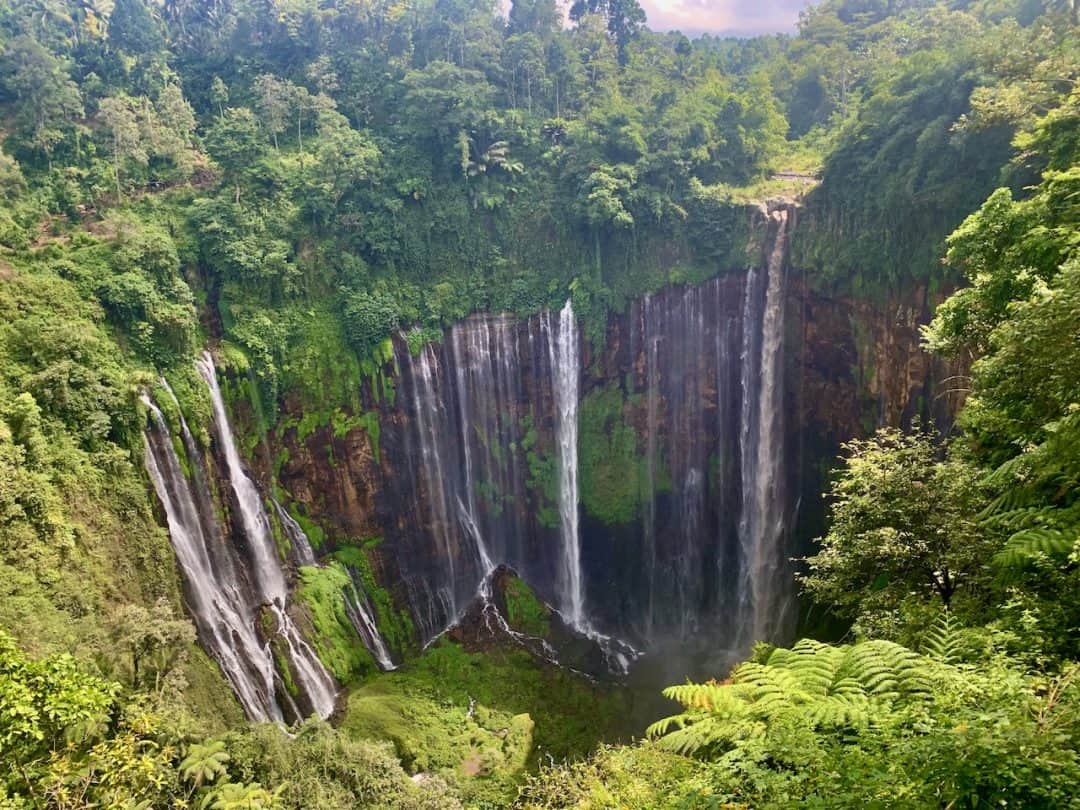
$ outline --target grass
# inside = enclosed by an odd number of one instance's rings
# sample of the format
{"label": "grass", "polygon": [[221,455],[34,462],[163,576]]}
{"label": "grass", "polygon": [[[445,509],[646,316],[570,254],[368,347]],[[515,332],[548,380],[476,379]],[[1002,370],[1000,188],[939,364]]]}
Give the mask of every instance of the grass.
{"label": "grass", "polygon": [[496,648],[484,653],[470,653],[456,643],[444,639],[397,671],[373,677],[351,691],[341,729],[352,737],[391,741],[407,768],[413,772],[434,771],[460,785],[466,796],[475,801],[505,801],[514,796],[521,781],[541,763],[582,758],[604,740],[616,737],[628,705],[625,694],[597,686],[564,670],[539,664],[530,654],[517,648]]}

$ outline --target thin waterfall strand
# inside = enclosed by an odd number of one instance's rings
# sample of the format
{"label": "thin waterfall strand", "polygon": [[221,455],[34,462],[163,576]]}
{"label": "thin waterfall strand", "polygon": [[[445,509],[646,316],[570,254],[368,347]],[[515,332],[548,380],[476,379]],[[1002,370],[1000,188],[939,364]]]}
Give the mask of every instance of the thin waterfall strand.
{"label": "thin waterfall strand", "polygon": [[[783,272],[787,232],[787,212],[779,210],[772,215],[775,235],[762,280],[754,270],[749,273],[746,287],[742,379],[743,398],[740,437],[742,488],[742,503],[739,525],[739,543],[741,559],[740,596],[740,637],[742,645],[766,638],[778,622],[775,613],[779,608],[775,579],[781,575],[784,510],[780,498],[780,479],[782,475],[782,359],[784,279]],[[760,321],[760,332],[750,327]]]}
{"label": "thin waterfall strand", "polygon": [[563,612],[570,624],[579,629],[586,629],[588,625],[585,609],[584,578],[582,572],[579,520],[578,463],[578,413],[580,370],[580,342],[571,301],[567,300],[559,315],[555,332],[549,336],[549,351],[552,368],[559,484],[559,506],[562,547],[560,578],[560,592]]}
{"label": "thin waterfall strand", "polygon": [[299,687],[308,698],[315,712],[325,719],[334,711],[337,690],[333,680],[317,656],[298,631],[285,608],[288,595],[285,578],[270,527],[270,522],[257,489],[244,470],[230,425],[211,355],[205,351],[197,363],[197,368],[207,385],[210,394],[216,434],[226,463],[229,480],[239,508],[242,527],[251,553],[254,585],[261,602],[268,604],[276,619],[278,633],[286,645],[287,655]]}
{"label": "thin waterfall strand", "polygon": [[269,645],[260,642],[255,631],[254,615],[243,601],[229,570],[214,563],[210,537],[204,532],[201,512],[188,481],[183,474],[166,422],[156,405],[144,394],[143,401],[151,413],[153,423],[145,433],[145,464],[157,495],[166,513],[170,539],[186,584],[187,604],[199,630],[201,640],[219,664],[234,690],[249,719],[258,722],[283,720],[282,713],[275,700],[274,665]]}

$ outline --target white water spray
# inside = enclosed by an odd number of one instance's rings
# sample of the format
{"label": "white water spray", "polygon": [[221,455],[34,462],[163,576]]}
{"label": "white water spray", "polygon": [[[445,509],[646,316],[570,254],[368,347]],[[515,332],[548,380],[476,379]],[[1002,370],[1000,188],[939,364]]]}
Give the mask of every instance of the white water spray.
{"label": "white water spray", "polygon": [[545,323],[549,333],[548,342],[553,381],[552,385],[555,409],[555,427],[558,458],[559,506],[562,549],[559,588],[562,613],[569,623],[581,631],[589,627],[586,615],[580,544],[578,475],[578,415],[580,368],[580,340],[571,301],[567,300],[559,315],[555,330],[550,330],[550,313],[545,313]]}
{"label": "white water spray", "polygon": [[273,538],[268,517],[257,489],[244,470],[228,418],[212,358],[208,351],[195,363],[209,390],[218,442],[225,459],[229,478],[240,512],[241,525],[251,553],[253,584],[261,601],[269,606],[277,621],[277,631],[287,647],[287,653],[300,689],[307,695],[316,713],[326,719],[334,710],[337,690],[333,680],[317,656],[298,631],[286,610],[288,593],[284,574]]}
{"label": "white water spray", "polygon": [[199,508],[188,481],[184,476],[162,413],[147,395],[141,398],[151,414],[155,425],[145,433],[145,465],[166,515],[170,539],[187,586],[187,604],[197,624],[203,642],[219,663],[249,718],[257,722],[282,720],[282,714],[275,700],[273,659],[268,646],[260,642],[255,632],[253,618],[232,581],[231,572],[215,565],[211,538],[204,532]]}

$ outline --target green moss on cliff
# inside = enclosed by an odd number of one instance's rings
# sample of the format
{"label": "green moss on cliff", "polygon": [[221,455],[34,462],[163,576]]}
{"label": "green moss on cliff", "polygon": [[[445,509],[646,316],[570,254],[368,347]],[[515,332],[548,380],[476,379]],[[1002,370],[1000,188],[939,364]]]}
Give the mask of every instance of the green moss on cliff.
{"label": "green moss on cliff", "polygon": [[539,599],[534,592],[524,580],[516,577],[508,580],[504,593],[506,604],[507,620],[514,629],[536,637],[545,637],[549,630],[549,610]]}
{"label": "green moss on cliff", "polygon": [[397,608],[390,593],[378,584],[366,551],[374,548],[381,542],[381,538],[371,538],[359,546],[347,546],[340,548],[333,553],[333,557],[349,569],[356,572],[365,593],[374,611],[377,628],[388,646],[400,655],[405,656],[415,648],[415,628],[408,610]]}
{"label": "green moss on cliff", "polygon": [[588,515],[608,525],[628,524],[635,519],[641,506],[644,462],[640,452],[638,437],[624,417],[626,401],[620,388],[614,383],[592,391],[582,399],[579,411],[579,469],[581,500]]}
{"label": "green moss on cliff", "polygon": [[322,567],[306,566],[299,569],[300,583],[296,593],[299,601],[307,607],[315,632],[313,643],[322,662],[339,682],[348,683],[360,676],[375,671],[375,663],[349,619],[345,607],[345,594],[352,586],[351,577],[341,563],[333,561]]}
{"label": "green moss on cliff", "polygon": [[551,454],[540,447],[539,436],[531,414],[526,414],[520,422],[523,433],[520,449],[525,452],[528,474],[526,485],[534,494],[536,519],[540,525],[547,528],[555,528],[559,527],[557,469],[557,461]]}
{"label": "green moss on cliff", "polygon": [[329,412],[338,407],[359,410],[362,379],[361,364],[345,339],[340,320],[328,301],[319,301],[312,304],[312,309],[297,309],[289,311],[290,332],[288,352],[281,361],[281,387],[296,399],[305,412],[316,411]]}
{"label": "green moss on cliff", "polygon": [[392,407],[396,399],[395,376],[385,373],[388,366],[395,362],[393,344],[391,338],[385,338],[372,351],[369,357],[360,360],[360,367],[362,372],[368,380],[373,400],[376,404],[383,403]]}

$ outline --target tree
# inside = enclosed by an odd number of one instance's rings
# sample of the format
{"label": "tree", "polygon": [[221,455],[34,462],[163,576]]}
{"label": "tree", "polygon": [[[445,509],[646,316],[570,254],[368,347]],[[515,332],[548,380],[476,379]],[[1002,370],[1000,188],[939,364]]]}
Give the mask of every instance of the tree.
{"label": "tree", "polygon": [[0,59],[0,85],[14,100],[14,122],[16,129],[31,149],[39,152],[46,157],[51,171],[53,151],[73,122],[74,118],[84,114],[79,90],[68,74],[66,65],[31,37],[25,35],[17,38],[8,45]]}
{"label": "tree", "polygon": [[160,600],[150,609],[135,604],[127,605],[119,609],[114,616],[112,633],[114,641],[120,648],[126,648],[130,657],[131,672],[130,683],[134,689],[161,693],[169,677],[183,660],[189,647],[195,643],[195,633],[190,621],[185,618],[177,619],[166,600]]}
{"label": "tree", "polygon": [[636,0],[576,0],[570,7],[569,15],[571,20],[578,22],[588,14],[599,14],[605,18],[608,32],[617,47],[620,64],[626,65],[628,57],[628,45],[638,35],[645,25],[646,16],[644,11]]}
{"label": "tree", "polygon": [[66,655],[34,661],[25,658],[11,637],[0,630],[0,759],[6,771],[0,785],[14,786],[17,792],[33,796],[37,788],[36,781],[42,774],[42,766],[50,751],[60,749],[68,742],[77,749],[94,739],[107,724],[119,690],[119,686],[82,673],[71,656]]}
{"label": "tree", "polygon": [[803,589],[819,603],[832,606],[840,615],[869,624],[900,608],[913,595],[920,601],[932,594],[947,608],[960,587],[974,588],[993,554],[994,538],[977,524],[976,516],[985,503],[977,485],[977,471],[957,461],[937,461],[938,449],[930,432],[917,425],[908,435],[895,428],[882,429],[871,439],[854,441],[844,446],[848,454],[831,492],[831,525],[818,553],[807,558],[808,572],[800,577]]}
{"label": "tree", "polygon": [[266,155],[267,149],[255,115],[247,108],[228,108],[207,134],[207,146],[211,154],[222,166],[226,180],[233,184],[235,202],[239,203],[243,186],[249,181],[257,163]]}
{"label": "tree", "polygon": [[211,102],[218,110],[219,117],[224,117],[225,107],[228,103],[229,99],[229,94],[228,87],[219,76],[214,76],[210,90],[210,96]]}
{"label": "tree", "polygon": [[126,53],[137,56],[152,56],[160,54],[165,44],[159,22],[151,12],[143,0],[117,0],[108,21],[107,33],[109,42]]}
{"label": "tree", "polygon": [[184,96],[180,86],[174,83],[168,83],[160,90],[154,104],[156,139],[156,153],[171,160],[180,172],[184,174],[189,173],[193,163],[193,152],[191,145],[197,124],[194,111]]}
{"label": "tree", "polygon": [[404,79],[406,108],[405,112],[410,125],[420,138],[434,138],[447,158],[455,154],[450,151],[456,145],[461,132],[470,132],[478,126],[494,100],[494,89],[480,72],[461,68],[447,61],[433,61],[422,70],[408,72]]}
{"label": "tree", "polygon": [[398,326],[401,319],[399,304],[393,295],[380,289],[369,291],[356,291],[345,296],[343,307],[343,318],[346,336],[359,356],[366,357]]}
{"label": "tree", "polygon": [[115,184],[118,202],[123,200],[121,181],[121,166],[129,161],[145,167],[149,160],[140,125],[140,108],[137,101],[127,96],[116,96],[103,99],[99,105],[98,116],[109,133],[110,149],[112,153]]}
{"label": "tree", "polygon": [[548,41],[556,35],[560,27],[560,12],[555,0],[512,0],[508,17],[508,24],[509,32],[512,36],[528,33],[534,34],[544,42]]}
{"label": "tree", "polygon": [[318,136],[315,146],[316,160],[303,177],[302,206],[312,221],[324,226],[329,224],[334,218],[347,216],[350,210],[342,202],[370,184],[377,173],[380,151],[376,145],[366,134],[351,128],[346,118],[335,111],[325,111],[319,115]]}
{"label": "tree", "polygon": [[290,112],[291,83],[282,80],[270,74],[263,74],[256,78],[253,88],[256,95],[256,107],[263,125],[271,135],[275,150],[279,148],[278,135],[285,131],[288,124]]}
{"label": "tree", "polygon": [[538,87],[544,76],[545,64],[542,39],[536,34],[530,33],[515,35],[509,38],[504,49],[504,58],[509,61],[511,76],[512,105],[516,107],[517,97],[517,88],[519,80],[524,83],[526,104],[530,114],[533,110],[533,87]]}
{"label": "tree", "polygon": [[226,749],[224,741],[217,740],[204,743],[194,743],[188,747],[185,758],[181,762],[179,766],[181,776],[193,784],[193,790],[215,782],[222,777],[227,777],[227,767],[230,757]]}

